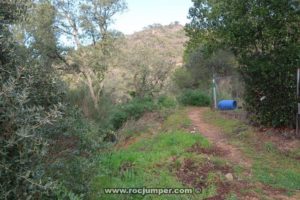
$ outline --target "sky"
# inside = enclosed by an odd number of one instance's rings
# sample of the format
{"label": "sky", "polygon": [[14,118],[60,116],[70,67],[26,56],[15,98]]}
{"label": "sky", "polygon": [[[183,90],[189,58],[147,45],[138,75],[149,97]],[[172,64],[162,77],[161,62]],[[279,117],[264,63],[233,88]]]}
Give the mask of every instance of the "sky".
{"label": "sky", "polygon": [[139,31],[151,24],[158,23],[163,25],[167,25],[173,22],[177,21],[183,25],[188,22],[187,15],[188,15],[188,11],[192,4],[191,0],[126,0],[128,8],[124,13],[120,14],[115,17],[115,23],[110,27],[120,31],[126,34],[131,34],[135,32]]}

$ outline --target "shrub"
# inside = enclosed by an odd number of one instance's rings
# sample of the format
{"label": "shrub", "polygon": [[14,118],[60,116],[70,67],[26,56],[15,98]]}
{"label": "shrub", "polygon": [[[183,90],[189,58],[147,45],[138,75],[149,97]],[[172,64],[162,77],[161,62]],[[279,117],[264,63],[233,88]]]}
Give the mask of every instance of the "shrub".
{"label": "shrub", "polygon": [[251,63],[251,70],[243,70],[243,78],[245,81],[245,91],[244,95],[245,103],[245,108],[249,114],[250,120],[261,125],[276,127],[285,127],[283,126],[295,127],[296,117],[295,113],[297,113],[297,104],[298,100],[296,94],[297,86],[296,79],[297,81],[295,65],[287,66],[278,63],[286,58],[283,56],[277,56],[278,60],[277,66],[267,63],[269,59]]}
{"label": "shrub", "polygon": [[196,90],[187,90],[183,92],[184,93],[180,95],[179,100],[183,105],[201,106],[209,106],[210,104],[210,98],[206,95],[201,92],[202,91]]}
{"label": "shrub", "polygon": [[175,107],[177,104],[176,99],[168,96],[160,96],[157,100],[150,98],[135,98],[130,101],[130,102],[116,106],[113,111],[110,118],[109,123],[112,129],[116,130],[117,129],[121,128],[122,124],[131,119],[136,120],[140,118],[145,112],[150,112],[158,109],[162,109],[164,108],[166,109]]}
{"label": "shrub", "polygon": [[190,71],[189,72],[187,68],[179,68],[174,72],[173,77],[172,77],[175,84],[179,89],[192,88],[196,85],[198,85],[195,80]]}
{"label": "shrub", "polygon": [[132,119],[137,119],[142,116],[142,114],[146,112],[147,111],[151,111],[155,109],[156,108],[156,104],[155,103],[152,99],[148,98],[144,98],[140,99],[141,98],[137,98],[135,99],[134,99],[128,103],[117,106],[113,112],[112,116],[110,121],[114,129],[119,129],[122,125],[125,122],[129,119],[134,118]]}
{"label": "shrub", "polygon": [[163,95],[164,96],[160,96],[158,99],[158,105],[161,107],[168,108],[172,108],[176,106],[177,104],[177,103],[176,99],[169,96]]}
{"label": "shrub", "polygon": [[[6,64],[1,66],[9,75],[7,77],[4,73],[0,75],[1,84],[0,89],[0,147],[0,153],[1,157],[0,162],[0,196],[6,199],[28,199],[33,196],[37,199],[44,199],[52,193],[52,189],[53,183],[50,177],[45,176],[45,163],[41,162],[46,157],[48,139],[46,137],[49,129],[56,126],[63,116],[64,110],[64,106],[59,102],[60,98],[50,98],[46,100],[44,93],[49,92],[55,94],[49,96],[54,97],[56,93],[58,97],[60,93],[56,91],[57,85],[53,82],[49,74],[46,75],[50,78],[46,80],[42,79],[46,76],[40,76],[35,72],[36,68],[30,67],[26,67],[22,68],[12,61],[13,65]],[[44,90],[43,95],[39,92],[41,88],[35,88],[40,83],[46,83],[42,85]]]}

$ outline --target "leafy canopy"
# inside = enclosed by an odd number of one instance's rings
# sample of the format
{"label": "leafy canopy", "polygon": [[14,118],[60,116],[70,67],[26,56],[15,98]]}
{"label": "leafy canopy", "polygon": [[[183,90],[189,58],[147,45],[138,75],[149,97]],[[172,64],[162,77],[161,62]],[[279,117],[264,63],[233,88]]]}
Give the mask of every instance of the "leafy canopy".
{"label": "leafy canopy", "polygon": [[[293,125],[296,111],[296,69],[299,65],[300,45],[299,36],[300,12],[299,1],[287,0],[278,1],[276,0],[247,0],[243,1],[233,0],[215,1],[217,0],[194,0],[194,6],[190,9],[189,14],[191,21],[186,27],[187,35],[191,38],[188,43],[186,52],[188,54],[202,44],[205,48],[205,53],[210,54],[220,48],[229,48],[236,56],[239,62],[241,73],[245,82],[245,96],[246,108],[252,115],[255,121],[265,125],[280,126]],[[259,100],[263,97],[266,97],[264,101]]]}

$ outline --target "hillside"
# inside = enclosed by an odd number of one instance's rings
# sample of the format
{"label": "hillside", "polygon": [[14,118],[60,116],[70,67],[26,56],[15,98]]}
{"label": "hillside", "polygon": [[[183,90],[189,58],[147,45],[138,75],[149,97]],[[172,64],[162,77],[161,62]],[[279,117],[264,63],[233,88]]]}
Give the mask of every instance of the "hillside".
{"label": "hillside", "polygon": [[109,70],[104,84],[106,89],[106,92],[112,94],[114,98],[120,101],[128,98],[128,92],[136,89],[135,88],[134,84],[138,81],[134,80],[134,75],[142,70],[146,70],[146,73],[150,76],[154,73],[161,73],[157,70],[168,71],[165,75],[166,81],[163,88],[167,88],[168,82],[170,82],[170,78],[171,74],[177,67],[182,66],[182,57],[184,49],[184,45],[187,40],[184,31],[183,26],[176,23],[165,26],[157,24],[151,25],[145,28],[143,31],[137,32],[131,35],[126,35],[119,45],[120,51],[118,54],[117,64]]}
{"label": "hillside", "polygon": [[172,23],[172,24],[165,26],[158,24],[151,25],[145,28],[144,30],[131,35],[126,36],[127,44],[127,48],[136,48],[143,45],[147,44],[148,47],[156,50],[162,54],[168,55],[167,59],[170,58],[175,62],[177,66],[182,64],[182,57],[184,49],[184,45],[187,40],[184,30],[182,25],[176,23]]}

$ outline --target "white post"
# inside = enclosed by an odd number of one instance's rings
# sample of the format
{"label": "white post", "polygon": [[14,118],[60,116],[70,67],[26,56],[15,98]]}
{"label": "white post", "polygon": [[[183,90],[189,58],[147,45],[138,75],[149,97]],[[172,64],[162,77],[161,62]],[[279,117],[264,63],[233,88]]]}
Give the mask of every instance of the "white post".
{"label": "white post", "polygon": [[215,75],[213,75],[213,94],[214,108],[217,109],[217,101],[216,86]]}

